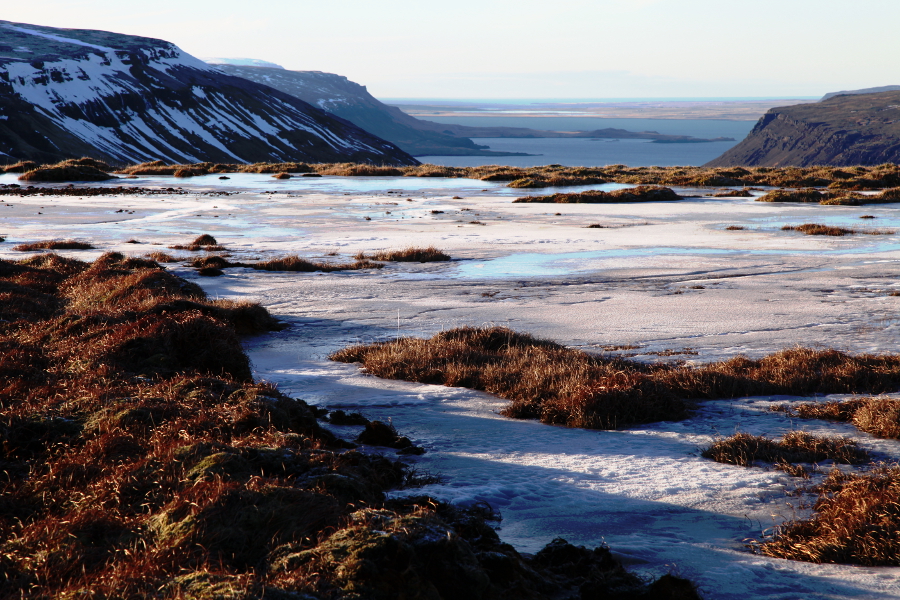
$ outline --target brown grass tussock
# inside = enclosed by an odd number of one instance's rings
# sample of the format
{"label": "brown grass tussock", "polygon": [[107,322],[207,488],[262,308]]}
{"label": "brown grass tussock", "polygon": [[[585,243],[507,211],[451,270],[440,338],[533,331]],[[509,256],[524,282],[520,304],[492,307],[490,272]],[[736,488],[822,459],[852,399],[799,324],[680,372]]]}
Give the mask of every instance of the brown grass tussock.
{"label": "brown grass tussock", "polygon": [[451,257],[442,251],[433,246],[423,247],[411,247],[399,250],[382,250],[367,254],[363,252],[358,253],[355,258],[358,260],[368,260],[398,262],[435,262],[450,261]]}
{"label": "brown grass tussock", "polygon": [[900,356],[849,355],[835,350],[789,349],[755,360],[740,357],[696,367],[664,364],[649,365],[619,358],[598,356],[499,327],[461,327],[437,334],[429,339],[408,338],[346,348],[331,355],[333,361],[360,362],[369,373],[383,378],[432,383],[483,390],[511,401],[502,413],[513,418],[538,418],[545,422],[576,427],[605,429],[663,420],[676,420],[688,417],[693,400],[779,394],[806,395],[819,393],[882,392],[900,387]]}
{"label": "brown grass tussock", "polygon": [[827,437],[817,436],[801,431],[792,431],[787,433],[779,440],[774,440],[741,432],[715,441],[712,445],[701,452],[702,456],[718,462],[743,466],[751,466],[757,461],[772,463],[812,463],[828,460],[844,464],[857,464],[868,462],[869,456],[854,440],[844,437]]}
{"label": "brown grass tussock", "polygon": [[819,563],[835,563],[874,566],[900,566],[900,545],[896,539],[900,527],[900,466],[884,466],[867,473],[845,473],[835,469],[831,471],[825,481],[812,489],[819,494],[813,506],[815,513],[810,519],[791,521],[779,527],[772,538],[754,545],[761,554],[773,557]]}

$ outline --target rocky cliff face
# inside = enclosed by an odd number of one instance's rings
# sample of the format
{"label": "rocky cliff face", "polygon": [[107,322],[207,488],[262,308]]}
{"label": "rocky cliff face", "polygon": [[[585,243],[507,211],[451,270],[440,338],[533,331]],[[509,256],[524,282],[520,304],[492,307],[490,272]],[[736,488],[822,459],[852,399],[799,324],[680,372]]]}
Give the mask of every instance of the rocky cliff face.
{"label": "rocky cliff face", "polygon": [[478,145],[466,137],[458,137],[439,132],[441,125],[420,120],[408,115],[397,108],[386,105],[369,94],[366,87],[350,81],[344,76],[316,71],[292,71],[274,67],[245,66],[230,64],[214,64],[222,72],[269,86],[296,97],[349,121],[362,128],[394,143],[407,152],[414,155],[503,155],[482,150],[487,147]]}
{"label": "rocky cliff face", "polygon": [[171,162],[254,162],[258,161],[365,162],[392,165],[416,164],[416,160],[392,144],[289,94],[223,73],[165,41],[99,31],[59,29],[0,21],[0,163],[28,159],[46,162],[85,155],[120,163],[160,160]]}
{"label": "rocky cliff face", "polygon": [[881,93],[837,96],[821,102],[772,109],[762,117],[746,139],[704,166],[796,166],[829,165],[836,166],[869,165],[900,162],[900,90]]}

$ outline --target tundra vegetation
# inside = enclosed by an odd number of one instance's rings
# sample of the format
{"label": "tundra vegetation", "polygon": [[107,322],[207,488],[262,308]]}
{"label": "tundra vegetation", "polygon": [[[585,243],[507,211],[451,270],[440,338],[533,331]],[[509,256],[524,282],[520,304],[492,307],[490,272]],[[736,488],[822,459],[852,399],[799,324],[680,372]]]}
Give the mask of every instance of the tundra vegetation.
{"label": "tundra vegetation", "polygon": [[880,235],[889,235],[895,232],[891,230],[868,229],[862,230],[812,223],[806,223],[799,225],[786,225],[782,226],[781,230],[786,231],[796,231],[808,235],[820,235],[838,237],[855,234]]}
{"label": "tundra vegetation", "polygon": [[[270,163],[236,164],[214,163],[172,164],[156,161],[114,168],[99,161],[85,157],[45,166],[25,161],[3,167],[4,172],[19,173],[27,181],[37,181],[44,176],[54,181],[78,181],[77,173],[72,173],[72,179],[60,179],[67,176],[66,167],[90,168],[109,177],[112,172],[125,176],[168,175],[183,177],[231,173],[297,174],[301,176],[332,175],[354,177],[358,176],[467,178],[505,183],[512,188],[540,188],[612,183],[690,187],[722,187],[757,186],[799,188],[829,188],[829,198],[847,198],[849,203],[900,202],[900,166],[890,163],[872,166],[834,167],[824,166],[802,167],[629,167],[621,164],[593,167],[570,167],[557,164],[524,168],[496,165],[465,167],[452,167],[429,164],[401,167],[348,163]],[[852,192],[883,189],[894,188],[877,196],[863,196]],[[733,190],[724,194],[746,196],[747,190]],[[769,201],[799,201],[782,199],[776,200],[774,196]]]}
{"label": "tundra vegetation", "polygon": [[450,261],[451,257],[442,251],[433,246],[423,247],[411,247],[413,246],[398,250],[381,250],[368,254],[361,252],[356,255],[356,260],[371,260],[393,262],[441,262]]}
{"label": "tundra vegetation", "polygon": [[869,455],[854,440],[844,437],[826,437],[813,435],[802,431],[791,431],[782,436],[782,440],[774,440],[741,432],[715,441],[712,445],[701,452],[702,456],[719,462],[744,466],[751,466],[757,461],[772,463],[814,463],[827,460],[845,464],[858,464],[869,462]]}
{"label": "tundra vegetation", "polygon": [[91,244],[86,242],[71,240],[49,240],[20,244],[12,248],[16,251],[26,252],[38,250],[87,250],[96,248]]}
{"label": "tundra vegetation", "polygon": [[[741,357],[699,366],[679,364],[648,364],[590,354],[500,327],[478,328],[465,327],[442,332],[429,339],[402,338],[391,341],[349,347],[332,354],[332,360],[361,363],[368,373],[381,377],[480,389],[512,401],[501,413],[513,418],[534,418],[575,427],[606,428],[687,417],[694,401],[706,399],[778,394],[801,395],[863,391],[895,391],[900,385],[900,355],[852,355],[833,350],[789,349],[754,360]],[[875,467],[865,472],[849,473],[833,470],[821,485],[806,490],[818,496],[810,519],[790,521],[753,547],[762,554],[796,560],[874,565],[900,565],[900,553],[895,534],[900,525],[900,467]],[[867,453],[848,438],[816,436],[795,430],[777,441],[742,433],[717,441],[702,454],[720,462],[748,466],[757,461],[768,462],[794,476],[810,476],[803,464],[826,460],[857,465],[869,460]],[[900,438],[900,402],[879,397],[835,403],[811,404],[790,408],[791,414],[849,420],[887,437]]]}
{"label": "tundra vegetation", "polygon": [[836,468],[832,470],[821,484],[811,487],[808,491],[816,495],[813,507],[814,513],[812,518],[790,521],[779,527],[771,538],[753,545],[761,553],[773,557],[821,563],[838,563],[874,566],[900,566],[900,553],[896,540],[900,519],[897,508],[900,504],[900,466],[878,466],[865,473],[845,472]]}
{"label": "tundra vegetation", "polygon": [[822,393],[885,392],[900,388],[900,355],[853,355],[834,350],[791,348],[754,360],[739,356],[725,361],[696,366],[677,364],[648,364],[623,358],[595,355],[501,327],[461,327],[439,333],[428,339],[406,338],[348,347],[330,355],[336,361],[361,363],[368,373],[381,377],[483,390],[510,401],[501,414],[515,418],[539,419],[543,422],[577,427],[605,429],[658,421],[683,419],[690,415],[692,404],[697,400],[774,394],[807,395]]}
{"label": "tundra vegetation", "polygon": [[562,193],[540,196],[529,196],[517,198],[513,203],[618,203],[672,201],[683,199],[670,188],[665,187],[641,185],[634,188],[621,189],[610,192],[606,192],[598,190],[590,190],[578,193]]}
{"label": "tundra vegetation", "polygon": [[[107,252],[91,264],[49,253],[0,263],[0,430],[3,482],[0,492],[0,583],[5,598],[364,598],[376,600],[407,598],[698,598],[690,582],[668,575],[650,584],[624,570],[605,547],[590,550],[557,540],[527,558],[500,541],[490,522],[499,518],[487,505],[461,510],[423,496],[387,501],[384,491],[415,479],[404,465],[387,456],[363,453],[320,426],[317,417],[326,412],[284,395],[271,385],[254,382],[238,336],[279,329],[279,323],[260,305],[208,299],[199,287],[168,273],[154,261]],[[373,432],[360,440],[410,448],[392,427],[350,418]]]}

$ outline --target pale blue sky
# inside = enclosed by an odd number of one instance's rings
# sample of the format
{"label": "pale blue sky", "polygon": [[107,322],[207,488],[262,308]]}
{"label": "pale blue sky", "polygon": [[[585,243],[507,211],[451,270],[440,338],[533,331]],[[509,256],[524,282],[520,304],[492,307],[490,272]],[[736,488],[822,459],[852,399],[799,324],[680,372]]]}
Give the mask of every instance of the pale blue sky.
{"label": "pale blue sky", "polygon": [[744,96],[817,96],[825,92],[900,83],[898,71],[900,4],[897,0],[759,0],[738,2],[722,0],[459,0],[438,3],[425,0],[261,0],[254,2],[231,0],[32,0],[3,7],[2,19],[57,27],[92,28],[165,39],[199,57],[248,57],[272,61],[290,69],[335,72],[363,84],[377,97],[468,98],[578,98]]}

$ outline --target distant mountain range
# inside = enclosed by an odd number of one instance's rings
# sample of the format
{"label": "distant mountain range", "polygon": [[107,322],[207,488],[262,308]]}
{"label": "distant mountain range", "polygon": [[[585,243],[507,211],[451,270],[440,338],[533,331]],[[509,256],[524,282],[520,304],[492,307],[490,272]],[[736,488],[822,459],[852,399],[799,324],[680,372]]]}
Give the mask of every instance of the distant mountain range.
{"label": "distant mountain range", "polygon": [[26,159],[47,162],[86,155],[121,164],[159,159],[169,162],[247,162],[268,161],[361,162],[391,165],[417,164],[416,160],[395,145],[290,94],[221,72],[165,41],[93,30],[62,29],[0,21],[0,163]]}
{"label": "distant mountain range", "polygon": [[821,100],[822,101],[827,100],[833,97],[841,95],[850,95],[867,94],[891,91],[900,91],[900,85],[887,85],[889,86],[884,86],[854,90],[835,92],[825,94]]}
{"label": "distant mountain range", "polygon": [[834,166],[875,165],[888,162],[900,163],[900,91],[887,91],[878,93],[846,93],[832,96],[820,102],[771,109],[763,116],[745,139],[705,166],[797,166],[830,165]]}
{"label": "distant mountain range", "polygon": [[394,143],[414,156],[433,155],[509,156],[522,154],[491,152],[485,146],[474,143],[470,138],[561,138],[565,137],[643,139],[664,143],[684,143],[718,141],[732,141],[732,138],[703,139],[686,136],[660,134],[656,132],[636,132],[608,128],[591,131],[565,132],[516,127],[478,127],[437,123],[412,117],[396,107],[385,104],[373,97],[364,86],[350,81],[344,76],[316,71],[292,71],[277,67],[250,66],[254,59],[207,59],[223,72],[276,88],[350,121],[362,128]]}

